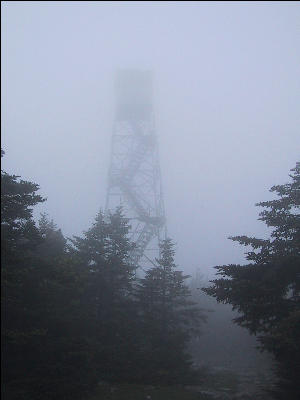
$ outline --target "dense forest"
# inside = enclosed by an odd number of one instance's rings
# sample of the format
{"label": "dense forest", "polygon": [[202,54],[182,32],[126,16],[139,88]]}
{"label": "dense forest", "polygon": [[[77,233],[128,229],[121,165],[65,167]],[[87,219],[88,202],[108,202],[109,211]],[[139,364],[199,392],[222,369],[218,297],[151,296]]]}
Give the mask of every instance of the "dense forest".
{"label": "dense forest", "polygon": [[38,185],[1,170],[1,193],[2,355],[2,394],[4,400],[67,399],[87,399],[100,382],[152,385],[199,385],[204,380],[204,371],[195,365],[190,346],[201,342],[201,333],[207,318],[207,312],[201,302],[204,292],[222,303],[229,303],[238,313],[234,322],[257,336],[261,347],[273,355],[279,382],[271,395],[278,399],[299,399],[300,349],[300,276],[300,224],[299,220],[300,192],[300,164],[296,164],[291,183],[271,188],[280,199],[258,204],[266,209],[259,216],[273,230],[269,241],[242,236],[231,238],[243,245],[252,246],[252,250],[247,252],[248,265],[216,266],[219,276],[196,294],[188,284],[188,277],[176,266],[174,244],[169,238],[161,242],[160,256],[155,265],[141,277],[137,273],[138,266],[132,265],[129,255],[134,244],[129,241],[130,225],[121,207],[107,216],[100,210],[91,227],[80,236],[67,240],[52,220],[44,213],[37,222],[33,217],[33,207],[45,201],[38,193]]}
{"label": "dense forest", "polygon": [[187,277],[177,270],[174,261],[174,245],[169,238],[161,243],[161,258],[157,260],[157,265],[146,272],[143,278],[137,279],[136,266],[130,264],[129,252],[133,244],[128,240],[129,225],[120,208],[106,217],[100,210],[90,229],[80,237],[76,236],[68,243],[54,223],[43,214],[37,224],[32,218],[32,208],[45,200],[37,194],[38,184],[21,180],[15,176],[2,171],[1,180],[2,279],[3,391],[5,399],[68,399],[80,398],[100,381],[153,382],[169,383],[192,382],[197,378],[185,346],[192,335],[197,335],[205,315],[190,298],[190,293],[185,281]]}

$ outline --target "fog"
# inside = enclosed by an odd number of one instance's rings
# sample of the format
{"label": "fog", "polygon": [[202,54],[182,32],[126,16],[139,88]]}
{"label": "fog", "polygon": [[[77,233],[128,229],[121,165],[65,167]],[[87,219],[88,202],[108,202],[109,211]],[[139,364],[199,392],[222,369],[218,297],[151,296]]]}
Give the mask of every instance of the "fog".
{"label": "fog", "polygon": [[299,131],[300,69],[300,8],[296,2],[32,2],[2,2],[2,147],[6,152],[2,168],[40,185],[40,192],[48,199],[34,213],[47,212],[66,236],[77,235],[89,227],[99,209],[104,208],[114,112],[114,75],[118,68],[151,69],[155,78],[155,110],[168,233],[177,244],[176,260],[179,266],[191,274],[198,267],[205,275],[212,276],[214,264],[244,263],[244,249],[226,238],[231,235],[264,236],[268,233],[263,223],[257,221],[259,210],[254,203],[273,198],[268,191],[272,185],[287,182],[289,170],[294,167],[299,157],[300,139]]}

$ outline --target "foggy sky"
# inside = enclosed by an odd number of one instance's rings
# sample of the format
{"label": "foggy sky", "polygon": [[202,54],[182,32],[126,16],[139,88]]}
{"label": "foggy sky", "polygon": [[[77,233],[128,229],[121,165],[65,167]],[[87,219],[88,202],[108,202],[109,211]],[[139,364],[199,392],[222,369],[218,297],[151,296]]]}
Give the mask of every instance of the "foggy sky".
{"label": "foggy sky", "polygon": [[287,183],[290,169],[299,161],[300,149],[299,119],[300,87],[300,7],[296,2],[2,2],[2,146],[6,152],[2,168],[39,184],[41,194],[49,199],[34,212],[37,217],[40,212],[48,212],[67,237],[89,228],[99,208],[104,208],[114,112],[113,75],[118,68],[152,69],[155,77],[155,105],[168,233],[177,243],[177,264],[189,273],[199,266],[204,273],[212,274],[211,265],[244,262],[244,249],[226,238],[231,235],[243,234],[265,236],[268,232],[262,222],[257,221],[259,209],[254,203],[273,198],[268,191],[272,185]]}

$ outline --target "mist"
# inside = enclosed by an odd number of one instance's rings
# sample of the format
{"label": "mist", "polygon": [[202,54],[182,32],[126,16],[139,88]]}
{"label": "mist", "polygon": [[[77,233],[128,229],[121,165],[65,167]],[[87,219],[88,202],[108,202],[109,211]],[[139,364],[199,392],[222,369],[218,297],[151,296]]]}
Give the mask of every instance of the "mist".
{"label": "mist", "polygon": [[286,183],[289,172],[299,159],[300,140],[299,129],[300,77],[300,8],[296,2],[85,2],[1,2],[2,18],[2,109],[2,147],[5,152],[2,169],[40,185],[39,193],[48,200],[34,208],[35,220],[45,211],[61,229],[65,237],[79,235],[90,227],[98,211],[105,207],[111,141],[115,112],[114,83],[117,69],[151,70],[154,77],[154,104],[168,235],[176,242],[176,263],[183,272],[191,275],[200,270],[206,282],[214,277],[216,265],[246,264],[245,248],[227,238],[236,235],[267,238],[271,231],[258,218],[261,210],[254,204],[273,199],[275,195],[268,191],[273,185]]}
{"label": "mist", "polygon": [[243,249],[226,239],[229,235],[244,234],[262,236],[266,234],[264,226],[257,219],[259,211],[254,204],[270,198],[269,187],[283,181],[294,164],[299,153],[299,8],[292,2],[267,4],[209,2],[193,3],[141,2],[125,3],[69,2],[33,3],[3,2],[2,7],[2,116],[2,145],[7,154],[3,162],[6,169],[38,183],[48,200],[38,212],[45,211],[58,223],[66,236],[77,234],[88,227],[99,209],[104,207],[114,110],[114,74],[117,68],[151,69],[154,73],[156,120],[168,231],[169,235],[178,243],[178,263],[189,273],[199,266],[209,275],[213,265],[244,261]]}

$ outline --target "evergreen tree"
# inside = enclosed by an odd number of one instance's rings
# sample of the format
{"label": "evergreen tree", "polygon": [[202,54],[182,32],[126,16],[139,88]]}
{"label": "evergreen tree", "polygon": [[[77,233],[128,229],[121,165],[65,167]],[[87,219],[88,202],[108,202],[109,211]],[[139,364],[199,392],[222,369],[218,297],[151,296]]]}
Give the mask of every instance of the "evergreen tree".
{"label": "evergreen tree", "polygon": [[65,252],[66,248],[67,241],[64,237],[60,228],[59,230],[53,220],[49,220],[47,213],[42,213],[40,218],[38,222],[38,229],[40,234],[44,241],[39,245],[39,250],[40,254],[47,258],[60,256]]}
{"label": "evergreen tree", "polygon": [[80,397],[96,383],[95,365],[89,338],[88,323],[86,316],[86,311],[81,304],[84,291],[87,286],[87,275],[73,256],[68,252],[67,243],[61,231],[46,214],[42,214],[37,226],[43,241],[37,247],[35,255],[39,265],[34,274],[40,278],[36,296],[39,300],[39,306],[36,316],[46,332],[42,350],[42,355],[35,376],[42,384],[38,390],[42,390],[44,398],[55,398],[74,399]]}
{"label": "evergreen tree", "polygon": [[161,244],[161,256],[157,261],[157,265],[147,271],[145,277],[141,279],[136,291],[136,295],[139,305],[141,318],[143,322],[143,358],[147,360],[147,364],[141,372],[143,375],[141,379],[153,381],[163,381],[168,383],[182,381],[191,376],[191,360],[186,351],[186,346],[192,335],[200,335],[200,323],[206,319],[201,311],[191,299],[191,293],[185,282],[188,276],[177,270],[174,260],[174,245],[170,239],[166,239]]}
{"label": "evergreen tree", "polygon": [[89,332],[94,341],[94,350],[97,360],[97,368],[100,378],[107,380],[116,380],[128,379],[132,373],[131,366],[135,363],[134,358],[137,351],[135,338],[137,321],[134,302],[132,296],[132,286],[134,278],[134,267],[130,264],[129,252],[132,246],[128,238],[129,229],[128,220],[123,216],[121,207],[106,217],[103,213],[99,212],[92,227],[81,237],[76,236],[71,240],[73,247],[71,251],[88,273],[88,285],[84,293],[84,302],[92,328]]}
{"label": "evergreen tree", "polygon": [[[44,331],[31,323],[31,308],[27,305],[32,301],[28,288],[33,285],[33,267],[31,260],[37,245],[42,241],[32,218],[32,207],[45,200],[37,193],[39,186],[29,181],[19,180],[19,176],[11,175],[1,169],[1,288],[2,328],[1,332],[2,338],[3,384],[8,384],[17,380],[23,375],[23,381],[27,380],[25,371],[30,357],[29,351],[25,351],[35,339],[43,337]],[[1,157],[5,153],[1,151]]]}
{"label": "evergreen tree", "polygon": [[234,321],[258,336],[262,349],[270,351],[278,362],[278,370],[280,382],[276,397],[281,398],[298,399],[300,395],[299,390],[300,362],[300,222],[299,208],[300,204],[300,163],[297,163],[290,176],[292,180],[289,184],[273,186],[270,191],[278,195],[279,199],[258,203],[257,205],[265,208],[260,214],[260,219],[273,229],[270,239],[265,240],[243,236],[232,237],[231,239],[245,246],[251,246],[252,250],[246,253],[250,263],[246,265],[225,265],[216,267],[221,278],[212,281],[212,286],[203,290],[207,293],[215,297],[218,301],[231,304],[241,314]]}
{"label": "evergreen tree", "polygon": [[83,274],[66,252],[66,242],[59,230],[43,215],[38,228],[32,217],[32,207],[45,200],[36,193],[40,186],[31,182],[19,180],[17,176],[1,171],[1,239],[2,249],[1,256],[2,314],[2,393],[4,399],[32,399],[76,398],[92,383],[93,373],[93,366],[90,361],[91,355],[83,335],[84,319],[79,304],[84,282]]}
{"label": "evergreen tree", "polygon": [[[32,212],[34,206],[46,200],[36,193],[39,189],[39,185],[28,181],[20,180],[18,176],[9,174],[1,169],[1,247],[2,249],[1,254],[3,266],[17,258],[19,250],[23,253],[32,250],[40,240],[39,234],[32,218]],[[5,153],[1,148],[1,158]]]}

